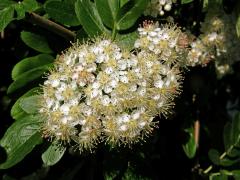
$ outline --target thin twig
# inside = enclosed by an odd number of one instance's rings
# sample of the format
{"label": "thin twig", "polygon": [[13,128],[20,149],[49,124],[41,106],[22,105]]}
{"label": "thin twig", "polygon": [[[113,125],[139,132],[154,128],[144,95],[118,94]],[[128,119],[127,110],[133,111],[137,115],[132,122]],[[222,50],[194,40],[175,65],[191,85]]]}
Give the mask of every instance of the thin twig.
{"label": "thin twig", "polygon": [[31,12],[32,13],[27,13],[26,18],[26,20],[34,24],[36,24],[48,30],[53,32],[66,39],[70,41],[72,41],[76,38],[76,34],[75,33],[60,25],[39,15],[35,13]]}
{"label": "thin twig", "polygon": [[194,124],[194,138],[196,146],[197,149],[199,146],[200,131],[200,121],[198,120],[196,120]]}

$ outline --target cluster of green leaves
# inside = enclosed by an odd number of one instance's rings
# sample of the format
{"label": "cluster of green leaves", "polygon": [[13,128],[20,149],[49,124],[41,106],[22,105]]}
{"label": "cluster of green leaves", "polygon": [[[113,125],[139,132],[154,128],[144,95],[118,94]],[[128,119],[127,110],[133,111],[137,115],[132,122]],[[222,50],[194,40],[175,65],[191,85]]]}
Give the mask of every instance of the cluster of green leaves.
{"label": "cluster of green leaves", "polygon": [[[1,0],[0,5],[0,32],[12,21],[23,19],[26,13],[34,12],[35,10],[40,9],[45,13],[45,17],[49,18],[54,21],[70,28],[76,25],[82,33],[82,27],[88,37],[92,38],[102,34],[118,40],[119,44],[131,48],[135,39],[137,33],[129,33],[123,34],[120,32],[133,27],[147,5],[148,0],[98,0],[94,2],[87,0],[49,0],[42,4],[38,3],[34,0],[25,0],[19,3],[8,0]],[[11,108],[11,115],[15,121],[8,129],[3,137],[0,141],[0,145],[5,149],[7,156],[7,160],[0,165],[0,169],[6,169],[11,167],[18,163],[38,145],[44,142],[40,133],[43,120],[38,114],[38,104],[39,98],[38,94],[42,90],[37,87],[43,76],[47,71],[53,67],[55,53],[50,47],[46,37],[35,32],[25,31],[21,31],[21,40],[30,48],[39,54],[34,56],[25,58],[19,61],[14,67],[12,71],[12,77],[13,81],[7,90],[8,94],[16,96],[22,94]],[[42,160],[45,166],[49,166],[53,165],[59,161],[67,148],[60,146],[53,141],[42,155]],[[14,12],[17,12],[17,17],[14,16]]]}
{"label": "cluster of green leaves", "polygon": [[240,160],[240,112],[237,112],[232,120],[232,121],[226,123],[223,134],[224,148],[225,150],[221,155],[218,150],[212,148],[209,152],[209,157],[210,159],[216,167],[215,168],[219,169],[219,172],[213,173],[211,173],[210,178],[210,179],[215,180],[221,179],[222,180],[226,179],[230,176],[234,177],[237,180],[240,178],[240,172],[239,168],[240,168],[239,164]]}

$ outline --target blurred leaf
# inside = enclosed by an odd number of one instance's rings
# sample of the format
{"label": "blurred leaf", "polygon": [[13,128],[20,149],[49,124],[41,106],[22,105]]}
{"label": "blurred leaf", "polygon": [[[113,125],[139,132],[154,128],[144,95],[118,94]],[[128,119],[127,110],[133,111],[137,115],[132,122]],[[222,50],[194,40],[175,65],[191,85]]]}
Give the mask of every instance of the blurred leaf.
{"label": "blurred leaf", "polygon": [[124,49],[126,49],[130,51],[134,48],[134,44],[137,38],[138,38],[138,34],[137,32],[133,32],[131,33],[122,35],[118,34],[116,38],[116,42],[117,41],[119,46],[120,46]]}
{"label": "blurred leaf", "polygon": [[124,6],[129,0],[120,0],[120,7]]}
{"label": "blurred leaf", "polygon": [[77,2],[75,4],[75,11],[79,20],[85,31],[90,37],[94,37],[101,34],[106,33],[108,32],[106,28],[105,28],[97,11],[96,8],[95,4],[89,0],[77,0]]}
{"label": "blurred leaf", "polygon": [[43,163],[47,166],[51,166],[55,164],[61,159],[64,154],[66,150],[66,147],[63,147],[63,146],[56,143],[57,142],[52,142],[50,146],[48,148],[42,155],[42,159]]}
{"label": "blurred leaf", "polygon": [[228,180],[228,176],[224,174],[218,173],[214,173],[209,176],[209,180]]}
{"label": "blurred leaf", "polygon": [[183,145],[183,149],[188,158],[190,158],[190,159],[194,157],[196,153],[196,145],[194,137],[194,130],[192,126],[191,128],[185,129],[185,132],[187,132],[189,136],[189,138],[186,144]]}
{"label": "blurred leaf", "polygon": [[96,6],[100,16],[104,24],[109,27],[113,29],[115,24],[116,24],[116,20],[118,11],[120,7],[119,8],[120,3],[119,0],[97,0],[96,2]]}
{"label": "blurred leaf", "polygon": [[26,113],[31,114],[37,113],[39,110],[39,103],[42,97],[43,96],[37,95],[33,95],[35,96],[26,97],[21,99],[19,104],[20,106]]}
{"label": "blurred leaf", "polygon": [[44,73],[49,70],[52,65],[53,64],[49,64],[36,68],[33,69],[24,73],[17,78],[8,88],[7,93],[10,94],[11,94],[16,91],[19,90],[30,83],[31,82],[41,77],[43,74]]}
{"label": "blurred leaf", "polygon": [[52,51],[49,46],[47,40],[44,36],[41,36],[37,34],[29,32],[23,31],[21,33],[21,38],[25,44],[37,51],[44,53],[52,53]]}
{"label": "blurred leaf", "polygon": [[236,31],[239,38],[240,38],[240,12],[237,18],[236,27]]}
{"label": "blurred leaf", "polygon": [[13,7],[7,7],[1,10],[0,11],[0,32],[2,32],[5,28],[13,19],[14,11]]}
{"label": "blurred leaf", "polygon": [[37,87],[35,88],[34,88],[30,90],[19,98],[12,107],[11,110],[11,115],[13,118],[13,119],[17,120],[21,118],[22,118],[27,115],[27,113],[23,111],[23,110],[20,106],[19,104],[20,102],[23,98],[31,96],[38,93],[41,90],[39,89],[41,88]]}
{"label": "blurred leaf", "polygon": [[193,0],[181,0],[181,4],[185,4],[193,2]]}
{"label": "blurred leaf", "polygon": [[240,170],[233,170],[232,173],[235,180],[239,180],[240,178]]}
{"label": "blurred leaf", "polygon": [[25,17],[25,13],[28,12],[32,12],[38,8],[38,4],[36,0],[24,0],[24,1],[16,3],[14,6],[15,9],[17,13],[17,17],[16,18],[17,20],[21,19]]}
{"label": "blurred leaf", "polygon": [[0,11],[5,8],[10,7],[12,5],[16,3],[17,2],[15,2],[11,0],[1,0],[0,3]]}
{"label": "blurred leaf", "polygon": [[215,149],[210,149],[208,153],[208,155],[210,159],[215,165],[219,165],[220,163],[220,153]]}
{"label": "blurred leaf", "polygon": [[120,10],[117,16],[117,26],[116,26],[118,30],[125,30],[133,26],[136,21],[140,16],[145,9],[148,3],[148,0],[131,0],[125,4]]}
{"label": "blurred leaf", "polygon": [[225,150],[229,156],[234,157],[232,156],[240,155],[240,153],[236,152],[237,151],[233,149],[236,147],[239,147],[240,145],[240,113],[236,113],[232,121],[225,124],[223,135]]}
{"label": "blurred leaf", "polygon": [[40,133],[39,135],[39,130],[41,126],[41,120],[38,116],[34,116],[30,115],[19,120],[14,122],[8,129],[1,140],[0,139],[0,144],[6,151],[7,155],[7,159],[4,163],[0,164],[0,169],[5,169],[9,168],[13,166],[22,160],[26,155],[32,151],[34,147],[42,142],[42,139]]}
{"label": "blurred leaf", "polygon": [[31,57],[26,58],[22,60],[14,66],[13,70],[12,71],[12,79],[15,80],[22,74],[27,71],[31,70],[40,66],[42,66],[53,62],[55,58],[50,55],[46,54],[39,54],[39,55]]}
{"label": "blurred leaf", "polygon": [[69,1],[63,1],[65,2],[57,1],[50,1],[46,3],[45,4],[45,9],[49,16],[56,21],[65,25],[73,26],[77,26],[81,24],[80,23],[76,16],[74,4]]}

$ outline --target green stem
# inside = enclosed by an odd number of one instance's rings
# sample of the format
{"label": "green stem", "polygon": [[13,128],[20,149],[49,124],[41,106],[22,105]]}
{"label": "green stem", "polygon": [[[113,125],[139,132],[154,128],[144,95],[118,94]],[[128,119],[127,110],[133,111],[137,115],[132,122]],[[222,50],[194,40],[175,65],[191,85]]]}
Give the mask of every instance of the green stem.
{"label": "green stem", "polygon": [[117,33],[116,24],[114,22],[114,26],[112,32],[112,36],[111,37],[112,41],[114,41],[116,37]]}

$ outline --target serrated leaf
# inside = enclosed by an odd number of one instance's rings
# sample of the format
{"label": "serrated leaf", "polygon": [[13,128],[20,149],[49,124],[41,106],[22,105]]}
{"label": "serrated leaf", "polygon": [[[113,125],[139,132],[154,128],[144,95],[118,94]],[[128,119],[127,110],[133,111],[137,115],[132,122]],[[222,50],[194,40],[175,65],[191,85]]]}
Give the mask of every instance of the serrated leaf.
{"label": "serrated leaf", "polygon": [[38,67],[48,64],[53,62],[55,58],[50,55],[46,54],[39,54],[39,55],[31,57],[26,58],[22,60],[14,66],[13,70],[12,71],[12,79],[15,80],[23,73]]}
{"label": "serrated leaf", "polygon": [[29,114],[33,114],[38,112],[40,107],[39,103],[41,100],[42,96],[38,95],[33,95],[35,96],[26,97],[21,99],[19,103],[20,107],[27,113]]}
{"label": "serrated leaf", "polygon": [[0,11],[0,32],[2,32],[6,27],[13,19],[14,12],[14,8],[10,6],[10,7],[5,8],[1,10]]}
{"label": "serrated leaf", "polygon": [[50,1],[45,4],[45,9],[47,13],[50,17],[56,21],[65,25],[73,26],[77,26],[81,24],[80,23],[77,17],[76,18],[75,8],[74,4],[68,1],[60,2],[62,1]]}
{"label": "serrated leaf", "polygon": [[210,159],[214,164],[219,165],[220,163],[220,153],[215,149],[210,149],[208,153],[208,155]]}
{"label": "serrated leaf", "polygon": [[120,6],[120,4],[119,0],[97,0],[96,2],[96,6],[100,16],[104,24],[110,28],[114,29],[114,25],[116,22],[117,14],[119,10]]}
{"label": "serrated leaf", "polygon": [[47,166],[51,166],[55,164],[61,159],[64,154],[66,150],[66,147],[64,147],[60,145],[55,142],[54,141],[42,155],[42,159],[43,163]]}
{"label": "serrated leaf", "polygon": [[40,52],[45,53],[52,53],[52,51],[49,46],[46,38],[43,36],[30,32],[22,31],[21,34],[21,38],[25,44],[32,48],[33,49]]}
{"label": "serrated leaf", "polygon": [[190,158],[190,159],[194,157],[196,153],[196,145],[194,137],[194,130],[192,127],[184,130],[188,133],[189,137],[189,138],[186,144],[183,144],[183,149],[188,158]]}
{"label": "serrated leaf", "polygon": [[181,0],[181,4],[187,4],[193,2],[193,0]]}
{"label": "serrated leaf", "polygon": [[52,65],[53,64],[48,64],[43,66],[42,66],[38,68],[35,68],[31,70],[24,73],[15,80],[8,88],[7,92],[8,94],[12,94],[14,92],[19,90],[30,83],[31,82],[41,77],[43,74],[44,73],[48,71]]}
{"label": "serrated leaf", "polygon": [[116,26],[118,30],[125,30],[133,26],[136,21],[140,16],[145,9],[148,3],[148,1],[146,0],[131,0],[123,6],[119,11],[118,15],[117,16],[117,24]]}
{"label": "serrated leaf", "polygon": [[16,3],[14,6],[15,9],[17,13],[17,17],[16,18],[17,20],[22,19],[25,17],[25,13],[27,12],[31,12],[37,9],[38,7],[38,2],[37,4],[36,0],[24,0],[24,1]]}
{"label": "serrated leaf", "polygon": [[25,116],[27,116],[27,113],[24,111],[23,110],[20,106],[19,104],[21,100],[22,99],[36,94],[41,90],[39,89],[41,88],[38,87],[34,88],[30,90],[19,98],[14,104],[11,109],[11,115],[13,118],[13,119],[17,120],[24,117]]}
{"label": "serrated leaf", "polygon": [[0,164],[0,169],[5,169],[9,168],[13,166],[19,162],[28,154],[32,151],[34,147],[42,142],[42,139],[40,133],[39,135],[39,130],[41,126],[42,121],[40,120],[38,116],[30,116],[32,115],[24,117],[24,118],[14,122],[8,129],[1,140],[0,139],[0,144],[5,150],[7,154],[7,159],[4,163]]}
{"label": "serrated leaf", "polygon": [[93,3],[89,0],[77,0],[77,2],[75,4],[75,10],[77,17],[79,20],[84,29],[90,37],[94,37],[101,34],[106,33],[108,33],[107,29],[105,28],[97,11],[96,8],[95,4]]}

